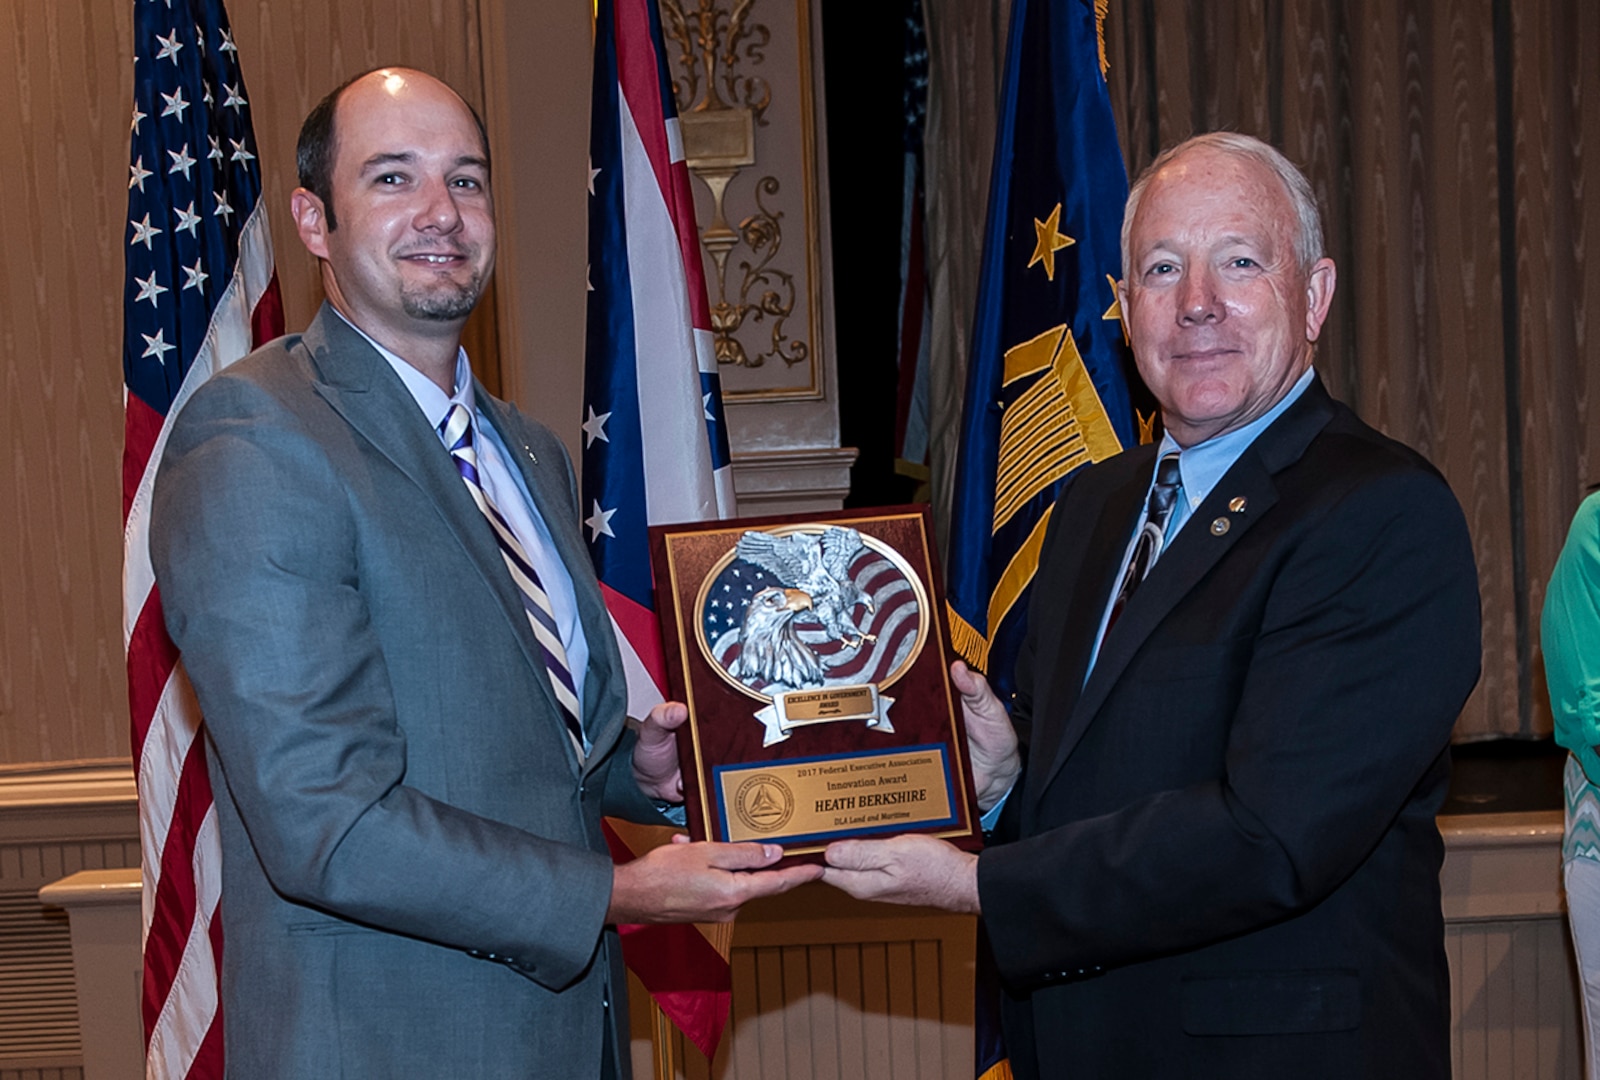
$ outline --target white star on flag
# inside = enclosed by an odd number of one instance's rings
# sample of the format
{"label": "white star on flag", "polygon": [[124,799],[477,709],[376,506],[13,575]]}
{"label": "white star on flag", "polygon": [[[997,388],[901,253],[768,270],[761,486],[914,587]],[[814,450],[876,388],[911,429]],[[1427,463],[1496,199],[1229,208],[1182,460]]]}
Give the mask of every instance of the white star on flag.
{"label": "white star on flag", "polygon": [[615,536],[609,524],[611,517],[616,513],[616,509],[602,510],[598,501],[593,501],[593,514],[583,522],[591,531],[591,542],[597,540],[599,535]]}
{"label": "white star on flag", "polygon": [[152,250],[152,241],[155,236],[165,231],[150,224],[150,215],[146,213],[142,221],[134,221],[130,220],[129,224],[136,231],[129,243],[129,247],[142,242],[148,250]]}
{"label": "white star on flag", "polygon": [[168,37],[157,36],[157,40],[161,43],[161,47],[155,59],[170,59],[176,68],[178,64],[177,54],[184,45],[178,41],[176,29],[173,29]]}
{"label": "white star on flag", "polygon": [[192,287],[198,291],[202,289],[204,282],[210,277],[202,270],[202,259],[197,257],[194,267],[180,267],[188,277],[182,289],[187,290]]}
{"label": "white star on flag", "polygon": [[246,149],[242,140],[236,140],[230,139],[229,141],[234,151],[230,158],[231,161],[242,162],[251,160],[256,157]]}
{"label": "white star on flag", "polygon": [[611,441],[604,429],[606,421],[612,416],[612,412],[596,415],[592,405],[588,405],[588,418],[582,423],[582,429],[586,437],[585,448],[592,446],[596,439],[607,442]]}
{"label": "white star on flag", "polygon": [[137,186],[142,194],[144,190],[144,180],[152,175],[152,172],[143,168],[141,154],[130,167],[130,179],[128,187],[131,189]]}
{"label": "white star on flag", "polygon": [[164,329],[158,329],[157,334],[153,336],[140,334],[147,346],[141,358],[147,358],[153,355],[164,365],[166,352],[173,350],[176,346],[164,343]]}
{"label": "white star on flag", "polygon": [[214,97],[211,85],[209,80],[203,84],[203,102],[209,108],[214,105]]}
{"label": "white star on flag", "polygon": [[143,113],[136,102],[133,109],[130,127],[131,134],[138,135],[142,120],[146,118],[147,114]]}
{"label": "white star on flag", "polygon": [[213,212],[214,217],[223,217],[224,221],[228,221],[234,212],[233,208],[228,203],[225,191],[218,191],[213,194],[217,204]]}
{"label": "white star on flag", "polygon": [[147,279],[134,278],[140,287],[134,303],[148,299],[153,308],[158,307],[158,300],[159,294],[171,290],[156,283],[156,273],[153,269]]}
{"label": "white star on flag", "polygon": [[190,105],[183,97],[182,87],[180,87],[171,95],[159,93],[166,105],[159,116],[164,117],[176,115],[181,122],[184,118],[183,113]]}
{"label": "white star on flag", "polygon": [[588,194],[592,196],[595,194],[594,181],[601,171],[599,168],[593,167],[591,158],[588,168],[587,190]]}
{"label": "white star on flag", "polygon": [[191,180],[190,171],[197,161],[189,155],[188,143],[185,143],[179,152],[167,151],[173,163],[169,169],[169,174],[181,172],[186,180]]}
{"label": "white star on flag", "polygon": [[703,416],[706,421],[714,421],[715,419],[711,411],[711,401],[712,395],[708,392],[702,395]]}
{"label": "white star on flag", "polygon": [[246,100],[234,86],[224,83],[224,88],[227,94],[222,107],[230,107],[234,108],[236,112],[242,107],[248,104]]}
{"label": "white star on flag", "polygon": [[210,159],[219,163],[223,161],[225,156],[220,147],[219,137],[215,135],[208,135],[207,137],[210,144],[210,151],[207,156]]}
{"label": "white star on flag", "polygon": [[219,46],[221,52],[237,52],[237,48],[232,38],[230,30],[225,29],[221,31],[222,44]]}
{"label": "white star on flag", "polygon": [[179,219],[174,231],[187,231],[192,238],[197,236],[197,229],[201,223],[201,218],[194,210],[194,204],[192,199],[186,208],[178,210]]}
{"label": "white star on flag", "polygon": [[197,21],[194,25],[199,53],[202,57],[206,55],[206,48],[204,40],[204,35],[203,28]]}

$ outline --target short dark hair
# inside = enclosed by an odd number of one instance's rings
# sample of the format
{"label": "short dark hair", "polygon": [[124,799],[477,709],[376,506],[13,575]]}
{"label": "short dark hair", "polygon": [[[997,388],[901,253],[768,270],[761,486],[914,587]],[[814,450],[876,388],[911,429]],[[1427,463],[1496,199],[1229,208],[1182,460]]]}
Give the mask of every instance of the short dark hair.
{"label": "short dark hair", "polygon": [[[302,125],[297,141],[296,160],[299,185],[318,197],[322,201],[328,230],[338,227],[332,196],[332,173],[337,141],[335,118],[338,100],[351,85],[376,71],[391,70],[391,65],[363,71],[347,79],[332,90],[310,111]],[[458,94],[472,116],[479,134],[486,169],[490,160],[489,142],[485,124],[477,109]]]}

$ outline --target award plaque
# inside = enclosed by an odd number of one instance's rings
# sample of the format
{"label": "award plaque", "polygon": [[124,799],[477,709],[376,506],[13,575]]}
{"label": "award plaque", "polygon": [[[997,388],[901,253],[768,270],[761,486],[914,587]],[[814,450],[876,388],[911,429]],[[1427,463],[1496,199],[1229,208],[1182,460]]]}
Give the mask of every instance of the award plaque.
{"label": "award plaque", "polygon": [[948,670],[951,661],[925,506],[697,523],[650,528],[656,588],[672,696],[688,704],[689,718],[678,734],[690,834],[696,839],[780,842],[788,855],[814,859],[831,840],[922,831],[973,850],[981,844],[964,730]]}

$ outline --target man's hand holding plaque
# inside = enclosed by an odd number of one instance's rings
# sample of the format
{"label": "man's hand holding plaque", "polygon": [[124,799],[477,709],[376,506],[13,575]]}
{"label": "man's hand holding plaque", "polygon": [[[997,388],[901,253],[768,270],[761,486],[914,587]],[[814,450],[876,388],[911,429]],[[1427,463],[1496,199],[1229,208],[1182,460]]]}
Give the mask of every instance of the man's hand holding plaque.
{"label": "man's hand holding plaque", "polygon": [[979,844],[969,751],[948,673],[950,661],[925,511],[919,508],[652,528],[656,584],[673,695],[688,704],[689,720],[677,729],[689,828],[696,839],[782,843],[790,856],[814,861],[831,840],[911,832],[929,834],[971,849]]}

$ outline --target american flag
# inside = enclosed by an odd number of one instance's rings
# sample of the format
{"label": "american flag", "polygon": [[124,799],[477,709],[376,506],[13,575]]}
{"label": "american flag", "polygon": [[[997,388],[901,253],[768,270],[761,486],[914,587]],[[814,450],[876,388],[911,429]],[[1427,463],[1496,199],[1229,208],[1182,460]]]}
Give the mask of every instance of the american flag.
{"label": "american flag", "polygon": [[[589,175],[589,275],[581,510],[593,560],[628,673],[629,715],[641,718],[665,697],[665,662],[653,598],[647,531],[648,525],[725,517],[733,512],[731,466],[691,191],[655,0],[600,0],[596,13]],[[661,1009],[708,1058],[713,1057],[728,1015],[731,980],[724,943],[715,946],[694,926],[621,926],[624,957]],[[612,853],[620,863],[633,854],[613,832]]]}
{"label": "american flag", "polygon": [[661,33],[659,10],[651,0],[603,0],[596,27],[590,162],[589,260],[582,505],[592,555],[628,666],[630,715],[642,717],[665,696],[665,666],[654,607],[647,526],[727,517],[733,513],[731,466],[690,184]]}
{"label": "american flag", "polygon": [[229,23],[220,0],[135,0],[135,54],[124,303],[125,440],[123,469],[125,529],[124,616],[134,763],[138,782],[143,870],[144,954],[142,1000],[148,1076],[159,1080],[222,1077],[223,1053],[219,982],[221,955],[220,853],[197,705],[166,632],[149,556],[149,509],[155,471],[172,421],[199,383],[281,331],[283,321],[247,95]]}

